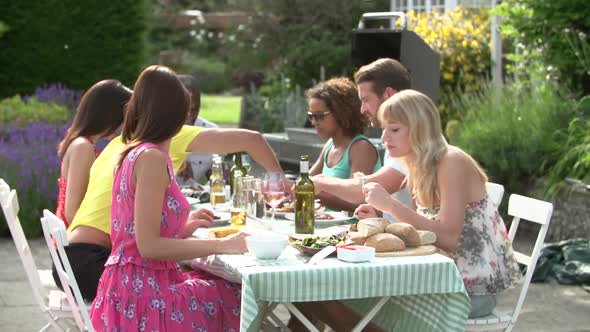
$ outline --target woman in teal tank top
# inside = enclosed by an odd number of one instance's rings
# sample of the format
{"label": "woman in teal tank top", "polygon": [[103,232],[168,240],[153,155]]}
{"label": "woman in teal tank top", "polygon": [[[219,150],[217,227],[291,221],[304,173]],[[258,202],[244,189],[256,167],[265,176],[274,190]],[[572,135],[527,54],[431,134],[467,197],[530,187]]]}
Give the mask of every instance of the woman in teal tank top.
{"label": "woman in teal tank top", "polygon": [[[349,159],[349,156],[351,148],[354,143],[359,140],[366,140],[371,144],[367,137],[363,135],[359,134],[354,137],[353,138],[342,158],[337,164],[331,167],[327,164],[328,155],[334,144],[331,138],[326,144],[323,155],[324,162],[322,172],[324,176],[346,179],[352,177],[353,173],[351,170]],[[372,172],[375,172],[381,168],[382,163],[378,154],[377,153],[378,159],[373,168]]]}
{"label": "woman in teal tank top", "polygon": [[[318,159],[310,169],[310,175],[321,175],[346,179],[352,177],[354,173],[359,172],[370,174],[382,167],[377,148],[362,134],[368,125],[368,119],[360,112],[361,102],[358,96],[358,92],[354,84],[350,79],[343,77],[337,77],[318,84],[307,91],[309,111],[308,116],[312,124],[322,138],[328,139]],[[327,207],[342,210],[353,210],[356,206],[330,195],[321,192],[318,196]]]}

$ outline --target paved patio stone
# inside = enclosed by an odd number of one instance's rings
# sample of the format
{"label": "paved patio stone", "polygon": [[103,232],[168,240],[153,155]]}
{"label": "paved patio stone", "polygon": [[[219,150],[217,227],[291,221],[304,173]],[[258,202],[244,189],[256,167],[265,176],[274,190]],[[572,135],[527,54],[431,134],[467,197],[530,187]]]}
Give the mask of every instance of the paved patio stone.
{"label": "paved patio stone", "polygon": [[[514,331],[519,332],[537,331],[544,332],[590,332],[590,294],[580,287],[576,286],[565,286],[554,283],[544,283],[542,284],[531,284],[526,301]],[[39,310],[35,303],[24,272],[12,240],[8,238],[0,238],[0,331],[4,332],[29,331],[38,331],[45,323],[44,316]],[[43,239],[28,241],[39,269],[51,269],[50,257]],[[518,288],[507,292],[499,301],[499,307],[500,311],[516,301],[518,294]],[[279,307],[278,316],[286,321],[289,316],[284,308]],[[515,248],[531,247],[526,242],[519,243],[518,235]]]}

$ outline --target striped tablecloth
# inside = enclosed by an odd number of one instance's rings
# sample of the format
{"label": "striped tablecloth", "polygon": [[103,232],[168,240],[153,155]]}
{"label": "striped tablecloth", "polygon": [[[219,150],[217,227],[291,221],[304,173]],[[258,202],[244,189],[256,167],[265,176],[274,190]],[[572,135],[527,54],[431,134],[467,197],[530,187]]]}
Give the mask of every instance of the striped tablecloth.
{"label": "striped tablecloth", "polygon": [[325,259],[318,265],[306,265],[307,258],[297,255],[295,249],[288,247],[279,259],[270,262],[258,261],[249,255],[216,255],[191,261],[193,268],[198,268],[232,281],[242,283],[241,331],[258,331],[261,320],[267,305],[271,302],[298,302],[332,300],[342,300],[357,311],[364,314],[383,296],[392,296],[392,298],[372,321],[388,331],[463,331],[470,307],[470,303],[464,287],[460,273],[451,259],[438,254],[426,256],[377,258],[370,262],[362,263],[347,263],[334,258]]}

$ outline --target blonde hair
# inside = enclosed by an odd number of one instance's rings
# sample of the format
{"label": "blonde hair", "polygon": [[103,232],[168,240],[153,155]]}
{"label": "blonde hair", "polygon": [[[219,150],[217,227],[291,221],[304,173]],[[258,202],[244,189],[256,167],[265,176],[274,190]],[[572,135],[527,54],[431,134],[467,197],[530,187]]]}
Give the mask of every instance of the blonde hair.
{"label": "blonde hair", "polygon": [[[415,161],[410,164],[404,160],[409,172],[408,181],[412,195],[422,205],[429,208],[433,208],[437,201],[437,197],[440,197],[437,182],[437,164],[448,151],[448,144],[443,136],[439,111],[429,97],[415,90],[405,90],[395,94],[381,105],[378,112],[379,122],[384,123],[390,123],[395,122],[400,123],[408,127],[410,145],[415,155]],[[487,177],[477,162],[467,154],[461,151],[464,156],[475,166],[481,177],[487,181]]]}

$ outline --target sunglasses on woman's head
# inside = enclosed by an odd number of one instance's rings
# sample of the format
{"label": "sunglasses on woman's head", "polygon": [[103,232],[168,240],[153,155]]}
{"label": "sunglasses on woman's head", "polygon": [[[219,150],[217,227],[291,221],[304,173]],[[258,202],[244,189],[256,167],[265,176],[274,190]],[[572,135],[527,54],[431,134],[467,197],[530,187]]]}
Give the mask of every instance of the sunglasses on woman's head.
{"label": "sunglasses on woman's head", "polygon": [[320,112],[316,113],[312,112],[307,112],[307,115],[310,121],[322,121],[327,115],[331,113],[330,111],[325,111],[327,112]]}

